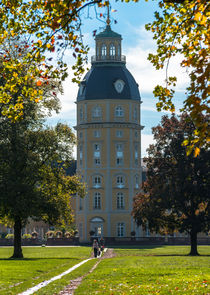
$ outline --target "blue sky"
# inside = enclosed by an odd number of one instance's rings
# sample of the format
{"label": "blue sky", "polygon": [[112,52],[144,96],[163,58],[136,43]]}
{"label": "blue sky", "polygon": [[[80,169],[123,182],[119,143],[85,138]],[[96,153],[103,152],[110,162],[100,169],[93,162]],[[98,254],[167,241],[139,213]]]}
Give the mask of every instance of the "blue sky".
{"label": "blue sky", "polygon": [[[156,45],[152,38],[152,34],[146,31],[144,27],[147,23],[152,22],[154,18],[154,12],[158,10],[157,1],[152,1],[146,2],[142,0],[137,3],[132,2],[126,3],[111,1],[111,8],[117,12],[110,12],[112,21],[111,26],[113,31],[121,34],[123,39],[122,44],[122,54],[126,56],[127,61],[126,65],[128,69],[132,74],[139,85],[141,96],[143,102],[141,106],[141,124],[145,127],[142,132],[142,157],[146,155],[146,149],[153,141],[151,129],[153,126],[157,126],[164,112],[157,112],[155,104],[157,102],[152,93],[155,85],[159,84],[163,84],[165,76],[165,70],[156,71],[147,59],[148,54],[155,51]],[[69,66],[69,76],[64,83],[64,95],[60,96],[62,108],[61,112],[48,120],[51,125],[57,122],[63,122],[67,123],[72,127],[76,125],[76,106],[75,102],[78,89],[78,85],[71,83],[72,75],[71,66],[73,65],[74,59],[71,51],[66,51],[65,60]],[[83,12],[82,16],[82,33],[84,37],[84,43],[90,46],[89,61],[91,56],[95,54],[95,43],[92,31],[97,30],[98,34],[105,26],[106,24],[96,19],[94,7]],[[175,103],[177,107],[177,111],[182,105],[183,100],[188,79],[184,69],[179,67],[180,57],[176,56],[170,63],[169,69],[169,73],[178,77],[178,81],[175,98]],[[98,12],[105,13],[104,7]],[[115,19],[118,24],[113,24]]]}

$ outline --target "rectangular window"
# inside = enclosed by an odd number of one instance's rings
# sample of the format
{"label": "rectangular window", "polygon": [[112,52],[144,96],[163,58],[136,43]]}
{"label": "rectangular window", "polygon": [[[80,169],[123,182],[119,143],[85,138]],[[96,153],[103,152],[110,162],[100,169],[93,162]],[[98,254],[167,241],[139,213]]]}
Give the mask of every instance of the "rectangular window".
{"label": "rectangular window", "polygon": [[121,143],[117,143],[119,144],[116,144],[116,164],[118,165],[122,165],[123,163],[123,145]]}
{"label": "rectangular window", "polygon": [[95,193],[94,198],[94,209],[101,209],[101,197],[100,193]]}
{"label": "rectangular window", "polygon": [[80,210],[84,209],[82,207],[82,198],[79,198],[79,210]]}
{"label": "rectangular window", "polygon": [[123,131],[121,130],[117,130],[116,133],[116,137],[121,138],[123,137]]}
{"label": "rectangular window", "polygon": [[101,159],[100,161],[101,156],[100,149],[100,145],[98,144],[94,144],[94,164],[96,165],[100,165],[101,163]]}
{"label": "rectangular window", "polygon": [[118,158],[117,156],[116,160],[116,164],[119,165],[123,165],[123,158]]}
{"label": "rectangular window", "polygon": [[117,196],[117,209],[124,209],[125,208],[124,201],[124,195],[122,193],[118,193]]}
{"label": "rectangular window", "polygon": [[79,226],[79,237],[82,238],[83,236],[83,230],[82,223],[80,223]]}
{"label": "rectangular window", "polygon": [[138,189],[139,187],[139,178],[137,174],[135,177],[135,188]]}
{"label": "rectangular window", "polygon": [[94,164],[96,165],[100,165],[101,163],[100,158],[94,158]]}
{"label": "rectangular window", "polygon": [[139,156],[138,149],[138,144],[135,144],[135,154],[134,152],[135,158],[135,165],[138,165],[138,154]]}
{"label": "rectangular window", "polygon": [[125,227],[124,223],[118,223],[117,226],[117,236],[119,237],[123,237],[125,234]]}
{"label": "rectangular window", "polygon": [[101,134],[100,130],[94,130],[94,136],[95,138],[99,138],[101,135]]}
{"label": "rectangular window", "polygon": [[83,154],[83,148],[81,144],[79,147],[79,160],[80,166],[82,166]]}

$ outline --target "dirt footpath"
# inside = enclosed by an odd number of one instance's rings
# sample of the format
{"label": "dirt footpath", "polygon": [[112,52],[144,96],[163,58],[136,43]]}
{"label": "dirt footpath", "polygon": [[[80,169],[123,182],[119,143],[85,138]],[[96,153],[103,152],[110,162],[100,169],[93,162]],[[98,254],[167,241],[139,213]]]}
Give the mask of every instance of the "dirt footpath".
{"label": "dirt footpath", "polygon": [[[82,276],[70,281],[70,284],[65,287],[59,294],[60,295],[70,295],[74,294],[74,290],[80,285],[84,277],[85,278],[88,274],[92,273],[101,261],[101,260],[109,258],[115,257],[116,255],[113,250],[114,249],[107,249],[107,251],[103,253],[103,256],[97,259],[95,264],[90,271]],[[90,256],[93,257],[93,254]]]}

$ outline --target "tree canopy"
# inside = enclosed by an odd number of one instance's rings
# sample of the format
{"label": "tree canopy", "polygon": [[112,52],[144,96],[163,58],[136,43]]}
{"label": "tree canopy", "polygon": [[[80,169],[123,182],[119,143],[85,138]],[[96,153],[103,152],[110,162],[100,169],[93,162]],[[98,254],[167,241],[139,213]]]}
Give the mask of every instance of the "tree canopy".
{"label": "tree canopy", "polygon": [[[92,0],[94,1],[76,0],[72,1],[66,0],[58,1],[46,0],[17,1],[1,0],[0,5],[0,45],[4,44],[5,40],[25,36],[27,52],[20,65],[16,58],[11,58],[8,51],[0,52],[0,82],[2,75],[7,77],[7,81],[4,85],[0,85],[0,104],[4,104],[4,110],[2,114],[14,120],[23,116],[24,99],[32,99],[36,101],[42,99],[42,92],[39,88],[43,83],[47,83],[50,76],[63,80],[67,77],[67,66],[63,61],[64,49],[71,48],[75,60],[73,81],[79,81],[80,76],[84,73],[85,69],[84,65],[87,60],[88,45],[83,44],[82,35],[80,31],[82,20],[80,13],[86,7],[91,5],[101,7],[107,6],[110,1]],[[209,5],[207,0],[166,1],[159,0],[160,12],[156,12],[154,22],[145,27],[154,33],[154,38],[157,42],[157,54],[149,54],[149,59],[157,70],[166,67],[166,77],[165,86],[157,85],[154,91],[155,96],[159,98],[157,105],[158,110],[174,110],[173,96],[177,78],[169,76],[168,66],[171,58],[177,54],[181,54],[181,65],[189,72],[190,84],[186,91],[187,97],[184,101],[183,109],[189,113],[196,127],[194,131],[185,142],[188,147],[188,154],[194,149],[196,155],[200,152],[200,147],[209,145],[208,121],[203,121],[203,116],[209,115],[208,96],[209,90],[208,85],[209,61]],[[31,65],[31,74],[38,65],[35,83],[38,87],[37,91],[28,87],[27,93],[23,88],[18,89],[17,85],[23,80],[27,80],[30,76],[20,77],[21,67]],[[15,103],[12,98],[14,93],[18,93]],[[22,54],[21,48],[17,48],[18,55]]]}
{"label": "tree canopy", "polygon": [[[82,197],[85,193],[84,185],[80,183],[78,176],[66,176],[66,168],[71,164],[73,147],[76,142],[76,138],[72,131],[67,125],[59,123],[54,127],[46,127],[44,119],[53,110],[59,110],[59,102],[57,98],[57,93],[62,90],[61,86],[56,77],[51,77],[45,85],[44,81],[39,90],[37,90],[38,84],[34,83],[39,75],[36,70],[35,63],[33,62],[34,69],[29,65],[21,66],[21,61],[27,53],[27,48],[25,48],[25,41],[14,40],[10,47],[8,47],[9,53],[12,59],[16,59],[20,66],[18,74],[20,81],[13,85],[19,90],[9,90],[11,97],[7,104],[1,105],[0,132],[0,218],[5,219],[14,224],[14,251],[13,258],[22,257],[21,242],[21,230],[27,221],[29,217],[55,224],[72,223],[72,215],[70,203],[70,197],[76,193]],[[22,94],[20,95],[24,105],[23,114],[12,121],[10,117],[3,114],[5,105],[10,106],[11,101],[15,103],[19,100],[17,91]],[[27,96],[31,89],[34,91],[42,91],[42,99],[38,100],[31,99]],[[4,86],[7,82],[7,78],[3,77],[1,82]],[[22,51],[22,55],[16,57],[19,47]],[[29,78],[32,73],[34,79]]]}
{"label": "tree canopy", "polygon": [[195,0],[189,1],[184,1],[159,1],[160,12],[155,12],[155,22],[146,25],[146,29],[153,32],[153,37],[156,41],[157,45],[157,50],[155,54],[149,54],[149,59],[156,69],[166,68],[166,78],[163,85],[158,85],[155,87],[154,94],[159,100],[157,104],[157,110],[169,110],[174,112],[175,108],[173,101],[177,77],[170,77],[169,61],[175,56],[179,55],[181,59],[180,65],[189,73],[190,83],[186,90],[186,98],[184,102],[182,111],[188,112],[196,127],[193,133],[185,140],[184,144],[188,146],[188,155],[194,148],[195,155],[199,153],[199,148],[209,146],[209,131],[207,117],[209,114],[209,74],[210,70],[209,59],[209,3],[205,0]]}
{"label": "tree canopy", "polygon": [[158,232],[163,234],[172,233],[176,231],[188,233],[191,238],[191,255],[197,255],[197,234],[200,232],[208,232],[210,228],[210,216],[209,189],[210,185],[209,178],[209,163],[210,156],[208,151],[201,149],[200,153],[196,158],[193,154],[186,156],[186,148],[182,144],[183,140],[193,132],[195,127],[189,116],[185,114],[178,119],[173,115],[170,119],[167,115],[162,118],[161,124],[153,128],[155,143],[148,148],[148,156],[145,160],[147,169],[147,176],[146,180],[143,184],[142,191],[134,199],[134,205],[132,214],[138,225],[142,225],[145,229],[148,226],[151,232]]}

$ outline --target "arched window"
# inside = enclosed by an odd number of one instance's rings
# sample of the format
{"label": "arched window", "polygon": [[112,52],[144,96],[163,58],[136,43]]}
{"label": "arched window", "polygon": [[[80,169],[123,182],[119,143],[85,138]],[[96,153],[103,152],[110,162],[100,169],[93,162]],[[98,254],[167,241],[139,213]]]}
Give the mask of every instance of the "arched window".
{"label": "arched window", "polygon": [[100,188],[101,186],[102,180],[100,175],[95,175],[93,178],[93,186],[96,188]]}
{"label": "arched window", "polygon": [[94,195],[94,199],[93,208],[96,209],[101,209],[101,194],[98,192],[97,191]]}
{"label": "arched window", "polygon": [[116,52],[114,44],[111,44],[110,47],[110,56],[115,56],[115,50]]}
{"label": "arched window", "polygon": [[123,106],[117,106],[115,109],[115,116],[118,117],[123,117],[124,115],[124,111],[122,107]]}
{"label": "arched window", "polygon": [[105,57],[107,54],[107,49],[105,44],[103,44],[101,48],[101,53],[102,57]]}
{"label": "arched window", "polygon": [[95,106],[92,111],[92,117],[95,118],[100,118],[101,116],[101,108],[99,106]]}
{"label": "arched window", "polygon": [[125,180],[124,176],[120,175],[117,175],[116,180],[116,184],[118,188],[123,188],[125,185]]}
{"label": "arched window", "polygon": [[117,209],[124,209],[125,208],[124,199],[124,194],[122,192],[118,192],[120,193],[117,193]]}

